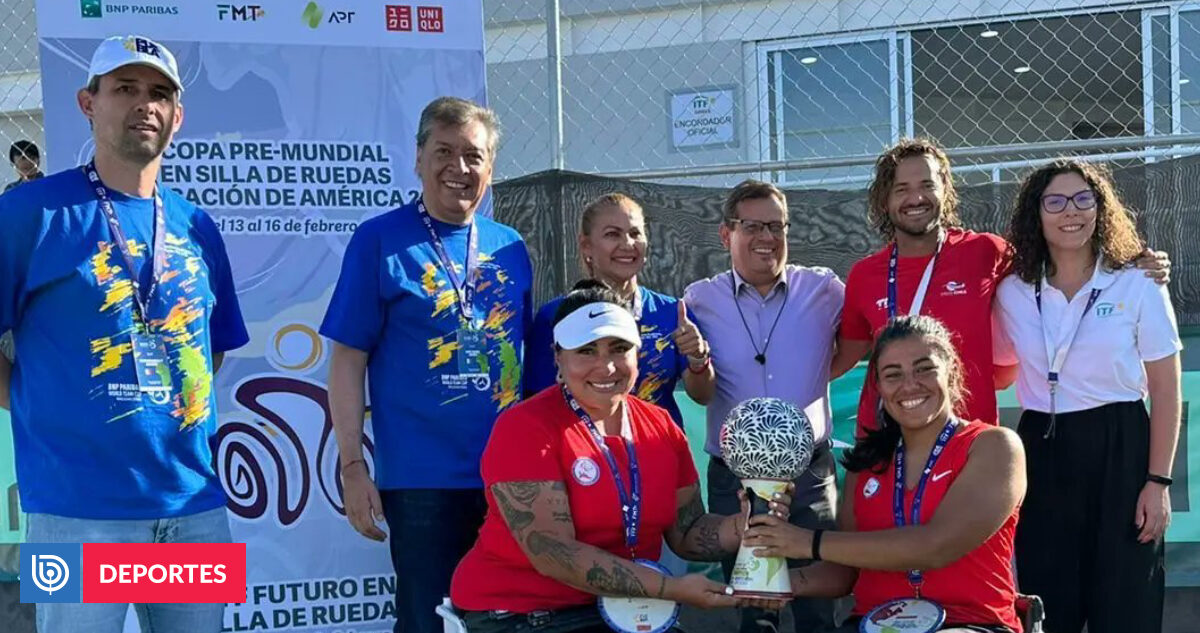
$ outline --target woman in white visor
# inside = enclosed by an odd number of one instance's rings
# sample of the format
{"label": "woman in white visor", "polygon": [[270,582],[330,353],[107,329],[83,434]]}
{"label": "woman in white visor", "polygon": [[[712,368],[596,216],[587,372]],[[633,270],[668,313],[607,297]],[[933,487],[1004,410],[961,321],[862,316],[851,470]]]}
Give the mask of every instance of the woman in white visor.
{"label": "woman in white visor", "polygon": [[[629,394],[638,376],[637,355],[641,339],[634,317],[614,292],[597,281],[583,281],[562,300],[554,319],[555,358],[561,378],[560,388],[544,390],[500,415],[480,463],[489,509],[477,542],[456,569],[450,596],[470,632],[520,631],[533,625],[542,632],[672,630],[679,603],[702,607],[727,607],[737,605],[728,588],[698,573],[673,578],[656,564],[663,542],[682,557],[693,560],[717,560],[735,553],[744,527],[740,516],[706,515],[700,498],[697,475],[685,436],[666,411]],[[785,495],[772,504],[772,512],[786,517],[790,499]]]}

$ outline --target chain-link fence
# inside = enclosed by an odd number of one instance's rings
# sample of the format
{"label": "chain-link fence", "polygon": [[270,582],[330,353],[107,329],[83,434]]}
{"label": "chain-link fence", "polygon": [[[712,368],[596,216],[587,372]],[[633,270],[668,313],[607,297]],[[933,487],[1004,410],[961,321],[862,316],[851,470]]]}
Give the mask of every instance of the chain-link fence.
{"label": "chain-link fence", "polygon": [[41,94],[34,4],[34,0],[0,0],[0,148],[5,157],[0,172],[0,186],[18,178],[9,160],[11,144],[21,140],[30,141],[40,148],[44,146],[41,106]]}
{"label": "chain-link fence", "polygon": [[[928,135],[952,150],[958,177],[969,184],[1013,180],[1033,160],[1069,151],[1129,165],[1190,153],[1200,141],[1200,2],[1131,2],[1018,0],[485,0],[489,96],[506,129],[496,175],[511,178],[551,168],[696,184],[725,184],[753,174],[795,187],[863,187],[872,155],[901,136]],[[34,0],[0,0],[0,149],[24,138],[43,146]],[[6,181],[15,177],[6,163],[0,172]]]}
{"label": "chain-link fence", "polygon": [[511,0],[487,4],[489,93],[509,132],[498,169],[505,178],[556,166],[578,171],[712,184],[756,174],[793,185],[862,187],[871,156],[903,135],[928,135],[955,150],[960,177],[970,182],[1013,180],[1034,158],[1077,151],[1122,163],[1142,163],[1185,152],[1177,145],[1200,142],[1200,7],[1188,3],[923,0],[762,1],[686,0]]}

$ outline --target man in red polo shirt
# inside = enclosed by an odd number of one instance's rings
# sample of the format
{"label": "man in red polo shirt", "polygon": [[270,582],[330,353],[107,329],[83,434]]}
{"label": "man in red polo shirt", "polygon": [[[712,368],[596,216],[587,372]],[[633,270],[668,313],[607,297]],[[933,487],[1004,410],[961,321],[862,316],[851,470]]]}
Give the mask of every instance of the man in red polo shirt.
{"label": "man in red polo shirt", "polygon": [[[999,423],[995,390],[1006,388],[1015,378],[1017,359],[1005,345],[998,349],[992,338],[991,303],[998,284],[1008,272],[1011,260],[1007,241],[996,235],[962,229],[957,210],[958,200],[945,151],[926,139],[906,139],[884,152],[875,163],[875,176],[868,193],[868,220],[887,242],[880,250],[855,263],[846,280],[845,300],[838,337],[838,350],[832,362],[831,375],[836,378],[850,369],[869,352],[874,336],[892,316],[921,313],[941,320],[955,337],[955,343],[964,364],[967,393],[960,415],[994,424]],[[872,380],[865,380],[858,411],[858,437],[877,425],[878,395]],[[1137,264],[1165,284],[1170,267],[1166,254],[1146,251]]]}

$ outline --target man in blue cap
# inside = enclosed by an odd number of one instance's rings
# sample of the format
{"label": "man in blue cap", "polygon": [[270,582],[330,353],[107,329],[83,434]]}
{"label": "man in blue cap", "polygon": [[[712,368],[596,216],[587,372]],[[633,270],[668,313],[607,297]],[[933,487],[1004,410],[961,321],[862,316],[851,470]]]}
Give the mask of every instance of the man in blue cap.
{"label": "man in blue cap", "polygon": [[[224,353],[248,342],[221,236],[210,216],[156,181],[164,152],[183,120],[182,86],[174,57],[164,46],[141,36],[104,39],[92,57],[86,87],[77,92],[78,105],[91,126],[96,155],[89,163],[25,184],[0,197],[5,229],[0,235],[0,331],[12,329],[18,359],[10,381],[0,381],[0,403],[11,406],[20,501],[28,516],[28,543],[213,543],[230,541],[225,492],[214,470],[211,444],[218,423],[213,378]],[[127,604],[38,604],[37,629],[46,632],[121,633]],[[136,604],[143,631],[217,633],[222,629],[223,604]]]}

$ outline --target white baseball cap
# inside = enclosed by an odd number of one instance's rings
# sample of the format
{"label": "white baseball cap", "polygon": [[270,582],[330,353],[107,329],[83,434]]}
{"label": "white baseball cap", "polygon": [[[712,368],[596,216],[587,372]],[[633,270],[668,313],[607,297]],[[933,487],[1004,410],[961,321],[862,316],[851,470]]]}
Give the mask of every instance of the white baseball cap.
{"label": "white baseball cap", "polygon": [[641,341],[638,327],[635,319],[627,309],[617,304],[605,302],[594,302],[583,306],[570,313],[553,327],[554,342],[563,349],[573,350],[603,338],[614,337],[628,342],[636,347],[640,347]]}
{"label": "white baseball cap", "polygon": [[147,38],[135,35],[109,37],[102,41],[95,51],[89,66],[88,79],[89,84],[96,78],[128,65],[143,65],[156,69],[167,77],[182,94],[183,88],[179,75],[175,58],[165,46]]}

